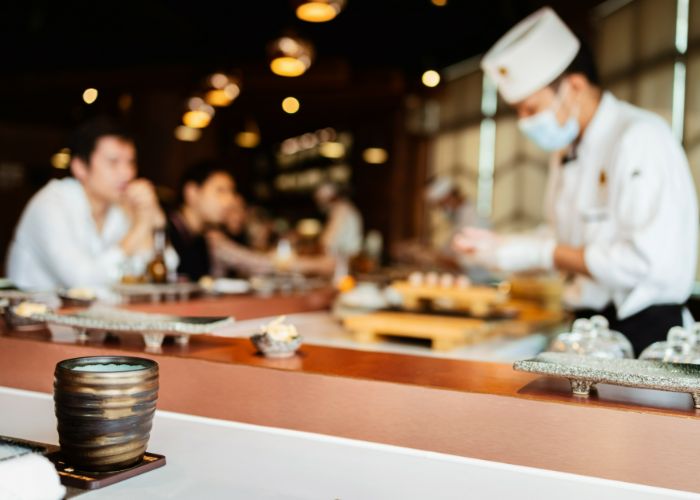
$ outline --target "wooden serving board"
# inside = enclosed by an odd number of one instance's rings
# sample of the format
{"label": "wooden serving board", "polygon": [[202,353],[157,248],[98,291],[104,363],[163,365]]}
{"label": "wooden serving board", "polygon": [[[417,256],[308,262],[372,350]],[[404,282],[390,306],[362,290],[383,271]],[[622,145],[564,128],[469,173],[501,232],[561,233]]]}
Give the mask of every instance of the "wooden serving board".
{"label": "wooden serving board", "polygon": [[468,310],[477,316],[485,316],[493,307],[504,303],[507,299],[507,293],[494,287],[480,286],[470,286],[462,288],[456,287],[427,286],[425,285],[415,286],[406,281],[395,281],[391,286],[403,297],[404,305],[407,309],[418,309],[422,300],[450,302],[454,309]]}
{"label": "wooden serving board", "polygon": [[344,326],[351,331],[355,341],[363,343],[377,342],[381,336],[410,337],[430,340],[432,349],[438,351],[447,351],[460,346],[474,343],[498,336],[519,337],[554,326],[562,322],[566,318],[561,312],[549,311],[534,303],[523,301],[507,301],[506,306],[518,310],[517,319],[489,321],[476,318],[465,318],[395,311],[380,311],[344,318]]}
{"label": "wooden serving board", "polygon": [[542,305],[547,309],[551,311],[562,311],[562,298],[564,287],[564,280],[562,276],[537,276],[517,275],[510,278],[510,296],[515,299],[519,299],[535,301]]}
{"label": "wooden serving board", "polygon": [[468,318],[459,318],[401,312],[380,311],[364,315],[352,316],[345,319],[344,324],[353,334],[355,340],[364,343],[377,342],[380,336],[396,336],[429,339],[433,350],[446,351],[465,344],[476,342],[485,338],[487,334],[487,324],[483,320]]}

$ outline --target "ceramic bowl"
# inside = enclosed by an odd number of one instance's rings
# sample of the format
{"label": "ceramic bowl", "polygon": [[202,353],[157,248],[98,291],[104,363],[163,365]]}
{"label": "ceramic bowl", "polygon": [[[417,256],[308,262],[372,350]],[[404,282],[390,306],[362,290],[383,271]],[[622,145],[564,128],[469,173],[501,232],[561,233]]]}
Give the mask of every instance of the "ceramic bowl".
{"label": "ceramic bowl", "polygon": [[284,341],[276,340],[266,333],[257,333],[250,337],[251,341],[258,351],[267,357],[276,358],[286,358],[294,356],[302,342],[301,336],[298,336],[288,341]]}

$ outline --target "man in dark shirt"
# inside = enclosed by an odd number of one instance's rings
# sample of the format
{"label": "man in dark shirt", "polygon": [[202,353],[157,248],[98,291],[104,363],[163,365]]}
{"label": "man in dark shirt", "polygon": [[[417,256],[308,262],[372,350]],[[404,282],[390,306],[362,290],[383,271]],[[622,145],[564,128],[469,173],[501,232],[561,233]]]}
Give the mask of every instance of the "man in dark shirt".
{"label": "man in dark shirt", "polygon": [[214,162],[208,161],[191,166],[184,174],[181,180],[179,191],[180,200],[179,207],[168,216],[168,235],[170,242],[180,256],[180,263],[177,269],[178,274],[194,281],[211,273],[212,264],[208,245],[204,236],[207,230],[221,225],[235,200],[235,183],[233,178],[224,167]]}

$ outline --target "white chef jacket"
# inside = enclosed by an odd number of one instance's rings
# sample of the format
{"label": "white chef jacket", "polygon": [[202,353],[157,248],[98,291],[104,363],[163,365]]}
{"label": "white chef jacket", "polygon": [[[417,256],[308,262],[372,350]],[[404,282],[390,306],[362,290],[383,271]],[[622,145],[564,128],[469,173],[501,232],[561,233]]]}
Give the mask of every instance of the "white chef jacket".
{"label": "white chef jacket", "polygon": [[654,304],[683,304],[689,296],[694,282],[697,258],[698,230],[698,209],[695,189],[685,154],[667,124],[659,116],[618,100],[606,91],[574,154],[574,159],[565,163],[557,155],[551,159],[546,211],[558,243],[584,248],[585,263],[593,279],[577,274],[564,291],[564,301],[569,307],[601,309],[611,302],[616,306],[619,319],[624,319]]}
{"label": "white chef jacket", "polygon": [[[21,289],[46,290],[62,287],[93,286],[108,286],[119,281],[126,265],[144,267],[150,256],[127,257],[118,244],[126,235],[130,227],[130,222],[125,212],[119,206],[112,206],[107,212],[102,231],[98,232],[85,191],[79,181],[71,177],[60,180],[52,180],[31,198],[21,217],[9,250],[7,266],[9,279]],[[171,249],[165,254],[169,267],[174,260],[176,266],[177,256]]]}
{"label": "white chef jacket", "polygon": [[351,257],[359,253],[362,249],[363,235],[362,218],[356,207],[348,201],[344,200],[340,200],[333,202],[328,215],[328,220],[321,236],[321,242],[325,250],[330,254],[337,256]]}

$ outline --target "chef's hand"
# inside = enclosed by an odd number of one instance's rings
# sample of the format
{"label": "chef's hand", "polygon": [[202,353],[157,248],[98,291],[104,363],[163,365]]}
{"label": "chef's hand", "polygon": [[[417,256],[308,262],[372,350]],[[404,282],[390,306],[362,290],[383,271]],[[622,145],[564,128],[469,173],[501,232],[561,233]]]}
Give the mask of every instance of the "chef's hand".
{"label": "chef's hand", "polygon": [[490,269],[506,272],[517,272],[529,270],[550,270],[554,268],[554,251],[557,243],[551,238],[523,235],[499,235],[491,231],[478,228],[468,227],[463,229],[454,237],[453,244],[456,251],[467,256],[473,263]]}

